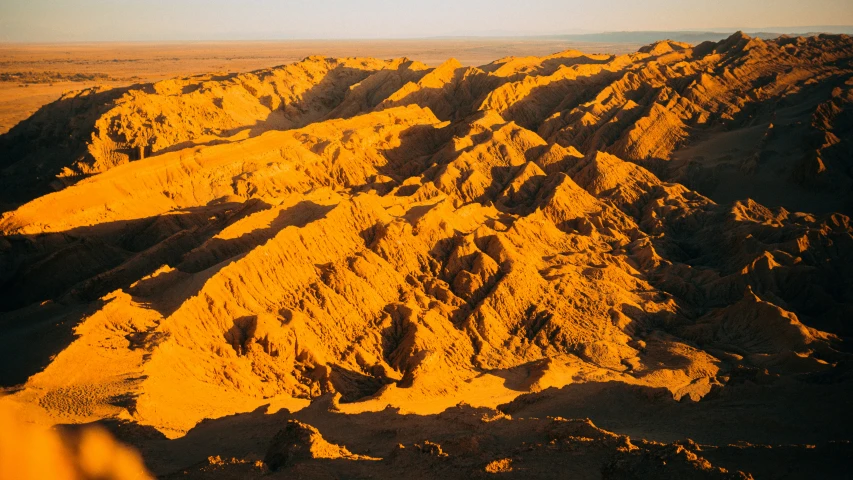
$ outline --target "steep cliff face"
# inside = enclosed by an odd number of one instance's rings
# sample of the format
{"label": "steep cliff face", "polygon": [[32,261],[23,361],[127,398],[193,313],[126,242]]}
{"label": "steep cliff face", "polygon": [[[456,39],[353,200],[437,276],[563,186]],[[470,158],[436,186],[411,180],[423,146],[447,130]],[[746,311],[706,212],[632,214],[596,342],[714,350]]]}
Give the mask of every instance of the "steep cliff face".
{"label": "steep cliff face", "polygon": [[[433,414],[462,402],[491,408],[523,394],[574,384],[609,382],[666,392],[673,399],[697,400],[728,389],[748,372],[777,380],[843,371],[853,308],[853,226],[843,213],[796,213],[783,205],[818,205],[817,211],[848,210],[850,198],[850,75],[853,41],[848,36],[762,41],[738,34],[718,44],[659,42],[629,56],[565,53],[543,58],[503,59],[478,69],[451,60],[434,70],[408,60],[309,58],[294,65],[221,79],[181,79],[114,92],[81,94],[73,119],[86,118],[91,130],[72,158],[56,154],[48,169],[62,165],[61,179],[89,177],[30,201],[0,217],[0,298],[10,355],[18,354],[14,343],[39,336],[19,372],[4,371],[4,383],[27,382],[13,397],[61,423],[123,417],[178,437],[200,422],[270,404],[296,409],[326,394],[340,394],[337,410],[353,413],[395,406],[406,412]],[[3,138],[2,148],[16,148],[53,135],[44,125],[64,106],[61,100]],[[9,159],[4,181],[22,181],[38,167],[22,156]],[[783,202],[763,188],[769,183],[795,192]],[[733,167],[741,179],[726,188]]]}

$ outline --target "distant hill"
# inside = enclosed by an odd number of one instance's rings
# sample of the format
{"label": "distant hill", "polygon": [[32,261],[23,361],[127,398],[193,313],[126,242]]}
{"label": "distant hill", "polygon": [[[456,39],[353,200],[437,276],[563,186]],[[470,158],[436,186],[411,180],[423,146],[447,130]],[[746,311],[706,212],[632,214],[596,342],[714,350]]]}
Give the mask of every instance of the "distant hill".
{"label": "distant hill", "polygon": [[[636,43],[645,44],[652,43],[664,38],[687,43],[696,44],[707,41],[717,42],[729,37],[735,30],[714,30],[712,31],[635,31],[607,32],[587,34],[573,34],[548,36],[548,38],[556,38],[583,42]],[[791,27],[784,29],[764,29],[760,31],[742,30],[750,36],[765,39],[773,39],[783,35],[796,36],[813,36],[821,33],[846,34],[853,34],[853,26],[822,27],[818,26],[807,26],[803,27]]]}

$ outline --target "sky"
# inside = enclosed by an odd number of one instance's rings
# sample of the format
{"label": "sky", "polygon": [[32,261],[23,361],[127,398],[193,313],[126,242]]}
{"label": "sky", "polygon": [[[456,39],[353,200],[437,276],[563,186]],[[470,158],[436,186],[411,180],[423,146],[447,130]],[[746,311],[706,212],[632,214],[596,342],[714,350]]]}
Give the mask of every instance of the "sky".
{"label": "sky", "polygon": [[0,0],[0,41],[52,42],[81,41],[220,40],[383,38],[417,38],[443,36],[501,36],[571,34],[619,31],[731,29],[765,29],[776,32],[798,26],[853,25],[853,0],[463,0],[89,0]]}

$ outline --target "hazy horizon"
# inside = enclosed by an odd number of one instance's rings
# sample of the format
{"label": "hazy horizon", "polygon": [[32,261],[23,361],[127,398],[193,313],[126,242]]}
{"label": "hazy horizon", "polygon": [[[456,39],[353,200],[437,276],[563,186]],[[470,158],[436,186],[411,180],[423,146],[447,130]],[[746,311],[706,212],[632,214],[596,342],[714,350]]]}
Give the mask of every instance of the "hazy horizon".
{"label": "hazy horizon", "polygon": [[808,5],[793,0],[771,1],[765,0],[743,1],[730,0],[681,2],[670,0],[655,0],[641,4],[624,0],[597,2],[534,0],[522,4],[507,0],[454,2],[450,0],[427,2],[375,0],[345,2],[341,0],[291,1],[251,0],[243,2],[185,0],[165,1],[121,0],[117,1],[87,0],[81,2],[40,0],[6,0],[0,7],[0,42],[160,41],[407,39],[453,37],[499,37],[577,35],[616,32],[691,31],[721,32],[738,30],[780,33],[806,33],[816,31],[849,33],[853,25],[853,3],[841,0],[817,0]]}

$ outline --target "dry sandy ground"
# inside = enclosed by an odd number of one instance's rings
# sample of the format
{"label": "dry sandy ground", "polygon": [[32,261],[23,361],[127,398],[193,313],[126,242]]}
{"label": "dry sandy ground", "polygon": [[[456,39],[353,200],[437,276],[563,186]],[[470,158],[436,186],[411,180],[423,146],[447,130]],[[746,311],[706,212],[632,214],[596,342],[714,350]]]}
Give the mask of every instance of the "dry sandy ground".
{"label": "dry sandy ground", "polygon": [[316,54],[334,57],[355,56],[381,58],[405,57],[416,58],[429,66],[436,66],[453,56],[464,65],[481,65],[501,57],[529,55],[542,56],[568,49],[575,49],[587,52],[628,53],[636,50],[640,45],[625,43],[584,43],[552,40],[488,39],[456,40],[330,41],[228,42],[40,44],[0,44],[0,74],[27,72],[56,72],[62,74],[106,74],[115,81],[92,80],[75,82],[64,81],[23,86],[21,82],[0,81],[0,135],[34,113],[41,106],[57,99],[65,92],[99,85],[122,86],[202,73],[221,72],[243,72],[290,63]]}

